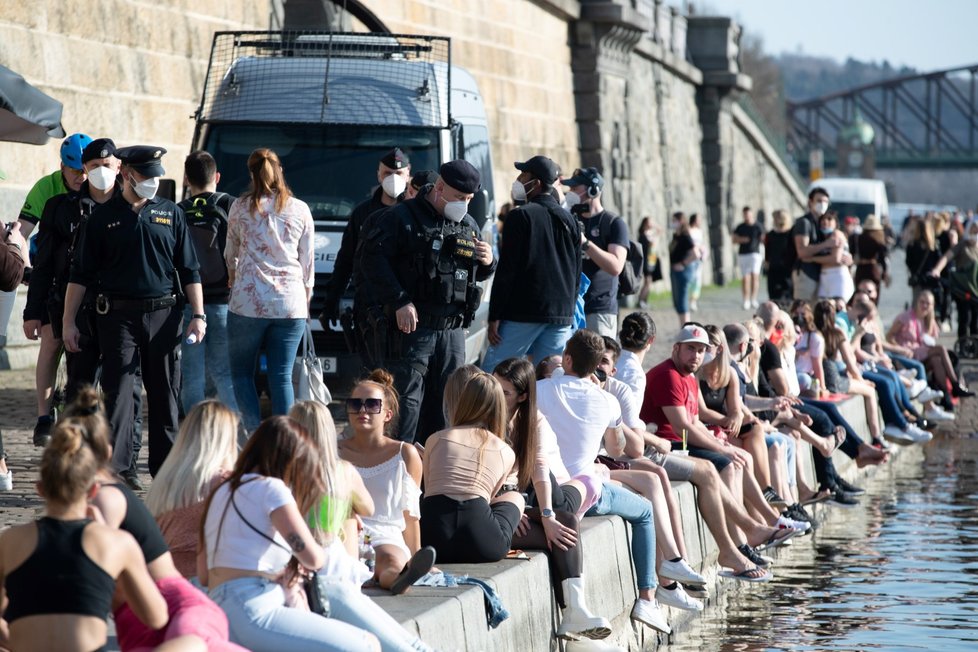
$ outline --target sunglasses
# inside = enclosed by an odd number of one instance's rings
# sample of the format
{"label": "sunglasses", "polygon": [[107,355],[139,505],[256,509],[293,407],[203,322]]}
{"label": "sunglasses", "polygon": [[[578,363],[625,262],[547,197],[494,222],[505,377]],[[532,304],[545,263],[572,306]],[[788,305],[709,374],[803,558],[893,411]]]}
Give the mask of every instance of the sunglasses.
{"label": "sunglasses", "polygon": [[383,399],[379,398],[368,398],[364,399],[354,398],[348,398],[346,401],[347,413],[358,413],[362,410],[369,414],[379,414],[382,409]]}

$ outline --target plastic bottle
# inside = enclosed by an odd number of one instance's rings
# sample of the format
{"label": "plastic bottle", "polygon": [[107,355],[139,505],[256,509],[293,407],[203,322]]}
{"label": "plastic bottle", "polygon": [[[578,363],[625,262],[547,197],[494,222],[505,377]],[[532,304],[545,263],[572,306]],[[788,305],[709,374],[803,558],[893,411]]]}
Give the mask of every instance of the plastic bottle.
{"label": "plastic bottle", "polygon": [[185,341],[187,345],[192,345],[197,343],[197,336],[195,333],[191,333],[186,339]]}
{"label": "plastic bottle", "polygon": [[362,562],[372,571],[375,569],[375,552],[371,544],[369,535],[363,533],[359,546],[359,556]]}

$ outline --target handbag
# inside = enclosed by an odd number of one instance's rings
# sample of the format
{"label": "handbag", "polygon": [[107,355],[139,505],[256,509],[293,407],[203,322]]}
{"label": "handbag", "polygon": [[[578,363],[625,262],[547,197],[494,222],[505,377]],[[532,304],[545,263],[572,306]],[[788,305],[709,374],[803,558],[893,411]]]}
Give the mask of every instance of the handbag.
{"label": "handbag", "polygon": [[[330,606],[328,598],[322,594],[316,570],[305,573],[300,572],[301,582],[294,582],[288,571],[283,571],[282,575],[277,580],[285,594],[285,606],[309,611],[324,617],[328,618],[330,614]],[[260,536],[282,549],[292,554],[291,550],[257,528],[245,518],[237,506],[232,491],[231,496],[231,503],[235,511],[244,524]]]}
{"label": "handbag", "polygon": [[293,369],[293,382],[296,387],[294,396],[298,400],[312,400],[327,405],[331,402],[331,394],[324,381],[322,364],[315,351],[313,341],[311,328],[307,320],[301,348],[301,355],[297,357]]}
{"label": "handbag", "polygon": [[651,280],[654,282],[663,280],[663,274],[662,270],[661,259],[657,258],[651,272]]}

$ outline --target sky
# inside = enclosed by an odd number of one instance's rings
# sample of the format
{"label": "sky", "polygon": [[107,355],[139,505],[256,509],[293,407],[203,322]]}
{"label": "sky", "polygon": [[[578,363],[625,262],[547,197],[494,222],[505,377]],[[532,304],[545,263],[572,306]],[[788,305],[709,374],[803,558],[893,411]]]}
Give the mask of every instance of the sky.
{"label": "sky", "polygon": [[[733,17],[749,33],[762,39],[764,51],[770,54],[802,52],[809,55],[826,56],[842,61],[849,57],[864,61],[889,61],[895,68],[906,64],[922,72],[978,63],[978,0],[819,0],[815,2],[798,2],[794,0],[691,0],[697,14],[727,15]],[[668,2],[676,6],[683,6],[678,2]]]}

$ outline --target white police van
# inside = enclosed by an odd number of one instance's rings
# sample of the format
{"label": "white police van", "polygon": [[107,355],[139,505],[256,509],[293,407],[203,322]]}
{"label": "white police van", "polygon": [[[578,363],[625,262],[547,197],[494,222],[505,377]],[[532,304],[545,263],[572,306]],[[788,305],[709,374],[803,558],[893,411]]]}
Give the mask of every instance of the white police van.
{"label": "white police van", "polygon": [[[436,36],[288,31],[284,32],[216,32],[199,109],[192,148],[208,150],[215,158],[221,175],[220,190],[238,196],[248,188],[247,158],[254,149],[267,146],[280,156],[287,182],[295,195],[309,205],[315,221],[316,280],[311,309],[312,317],[319,315],[344,229],[352,209],[375,189],[378,160],[395,145],[410,155],[412,171],[435,170],[446,161],[463,157],[481,172],[483,189],[470,203],[469,212],[482,227],[488,242],[494,212],[490,142],[485,110],[476,82],[466,70],[450,64],[450,39]],[[324,366],[326,381],[334,395],[344,395],[360,372],[360,356],[350,351],[339,322],[323,324],[313,320],[314,344]],[[466,337],[467,358],[474,363],[485,348],[489,290],[485,289],[483,302]],[[341,303],[341,311],[353,303],[351,293]]]}

